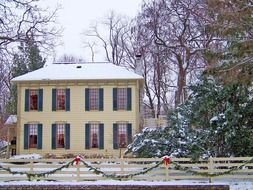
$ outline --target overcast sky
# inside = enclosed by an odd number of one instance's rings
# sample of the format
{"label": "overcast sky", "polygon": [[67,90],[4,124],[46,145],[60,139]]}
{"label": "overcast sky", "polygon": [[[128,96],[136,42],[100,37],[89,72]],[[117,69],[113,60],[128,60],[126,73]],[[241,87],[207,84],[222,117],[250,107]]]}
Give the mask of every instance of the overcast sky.
{"label": "overcast sky", "polygon": [[[85,50],[82,43],[83,37],[81,33],[88,29],[92,22],[100,20],[108,14],[112,10],[123,15],[125,15],[132,18],[135,17],[139,10],[142,0],[42,0],[51,7],[58,3],[62,5],[62,9],[58,13],[58,19],[59,23],[64,29],[62,40],[64,44],[56,48],[56,57],[59,57],[64,54],[69,54],[84,58],[86,60],[90,61],[90,57],[85,56],[84,51],[88,51],[88,49]],[[96,56],[94,61],[104,61],[102,56]]]}

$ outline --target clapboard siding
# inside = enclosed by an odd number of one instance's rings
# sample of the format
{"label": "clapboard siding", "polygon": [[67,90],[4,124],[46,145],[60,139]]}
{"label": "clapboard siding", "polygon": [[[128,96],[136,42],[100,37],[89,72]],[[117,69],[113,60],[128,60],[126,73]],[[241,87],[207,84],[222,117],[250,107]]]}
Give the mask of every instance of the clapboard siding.
{"label": "clapboard siding", "polygon": [[[18,153],[22,154],[33,153],[37,153],[44,154],[48,153],[59,154],[73,153],[102,154],[109,154],[118,155],[120,150],[113,150],[113,141],[112,137],[113,129],[112,127],[114,122],[125,121],[131,123],[133,127],[133,135],[138,132],[139,120],[139,81],[135,81],[128,82],[102,83],[97,82],[91,83],[93,82],[61,83],[56,84],[51,83],[43,84],[44,83],[36,84],[36,83],[27,85],[23,84],[19,85],[20,91],[20,109],[19,107],[20,119],[19,124]],[[104,124],[104,150],[95,149],[85,150],[85,124],[90,122],[100,122]],[[32,149],[24,150],[24,142],[23,138],[24,134],[24,130],[22,126],[27,123],[35,123],[37,122],[43,124],[43,150]],[[56,122],[70,123],[70,150],[60,149],[52,150],[51,145],[51,132],[52,134],[51,125]],[[132,88],[132,111],[113,111],[112,96],[112,89],[116,87],[128,87]],[[104,88],[104,111],[85,111],[85,88]],[[52,112],[52,88],[70,88],[70,112],[60,111]],[[41,112],[34,111],[26,112],[24,110],[25,89],[35,89],[38,88],[43,88],[43,111]]]}

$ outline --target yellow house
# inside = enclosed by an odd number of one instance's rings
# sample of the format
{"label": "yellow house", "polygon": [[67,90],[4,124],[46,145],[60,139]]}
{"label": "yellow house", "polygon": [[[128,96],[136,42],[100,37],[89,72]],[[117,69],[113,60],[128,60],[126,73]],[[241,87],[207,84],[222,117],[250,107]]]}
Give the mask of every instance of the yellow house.
{"label": "yellow house", "polygon": [[57,155],[74,154],[118,156],[120,153],[132,140],[133,135],[139,131],[140,115],[140,105],[141,93],[143,86],[143,77],[122,67],[114,65],[110,63],[86,63],[84,64],[53,64],[15,78],[11,81],[17,84],[18,90],[17,127],[17,154],[25,154],[36,153],[44,155],[49,153]]}

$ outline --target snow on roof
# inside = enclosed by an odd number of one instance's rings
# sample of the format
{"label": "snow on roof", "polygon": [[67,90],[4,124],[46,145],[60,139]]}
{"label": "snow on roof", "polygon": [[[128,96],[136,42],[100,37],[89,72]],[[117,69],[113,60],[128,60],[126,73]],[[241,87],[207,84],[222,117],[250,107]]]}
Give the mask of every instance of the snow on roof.
{"label": "snow on roof", "polygon": [[6,119],[5,125],[10,125],[18,123],[17,122],[17,115],[10,115],[7,120]]}
{"label": "snow on roof", "polygon": [[143,77],[131,71],[130,71],[123,67],[114,65],[115,64],[109,63],[84,63],[80,64],[54,64],[46,66],[42,68],[17,77],[11,80],[15,82],[22,81],[39,81],[44,80],[42,81],[53,80],[99,80],[112,79],[110,80],[117,79],[143,79]]}

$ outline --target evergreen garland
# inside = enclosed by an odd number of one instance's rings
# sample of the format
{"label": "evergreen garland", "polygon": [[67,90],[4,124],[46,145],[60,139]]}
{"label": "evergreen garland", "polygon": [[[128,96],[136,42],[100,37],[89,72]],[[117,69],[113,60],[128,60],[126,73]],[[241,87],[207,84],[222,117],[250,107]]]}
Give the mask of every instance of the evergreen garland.
{"label": "evergreen garland", "polygon": [[[104,177],[113,179],[118,180],[133,178],[134,176],[143,175],[158,167],[165,162],[163,160],[159,162],[158,162],[153,166],[149,168],[144,169],[141,171],[131,174],[108,174],[104,172],[100,169],[92,166],[86,162],[81,159],[80,162],[87,168],[95,174],[100,176],[100,174]],[[218,176],[230,174],[241,169],[246,165],[250,163],[253,163],[253,156],[251,159],[245,162],[241,165],[231,169],[224,172],[215,173],[211,174],[207,172],[199,172],[182,166],[176,162],[172,161],[171,162],[175,167],[176,170],[185,171],[183,172],[189,173],[193,175],[196,175],[206,177],[216,177]],[[9,168],[6,168],[0,165],[0,170],[3,170],[8,172],[11,174],[15,175],[17,174],[22,175],[26,175],[29,181],[33,178],[48,177],[46,176],[51,175],[65,168],[68,168],[76,162],[76,160],[75,159],[58,168],[45,172],[32,172],[34,173],[27,172],[13,171]]]}

